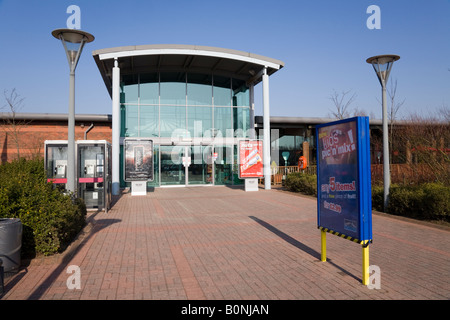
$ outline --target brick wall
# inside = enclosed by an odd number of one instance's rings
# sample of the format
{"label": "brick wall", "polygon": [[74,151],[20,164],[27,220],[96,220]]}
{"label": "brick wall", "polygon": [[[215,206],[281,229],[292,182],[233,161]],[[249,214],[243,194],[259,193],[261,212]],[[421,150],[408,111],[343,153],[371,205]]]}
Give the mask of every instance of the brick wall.
{"label": "brick wall", "polygon": [[[1,163],[19,158],[18,157],[17,143],[19,146],[19,151],[20,157],[31,158],[37,156],[44,156],[44,140],[67,140],[67,136],[68,128],[67,121],[48,121],[34,120],[32,121],[20,121],[18,126],[12,126],[0,121],[0,159]],[[75,124],[75,140],[83,140],[85,131],[89,128],[92,123],[94,126],[87,135],[87,140],[106,140],[111,142],[112,131],[110,122],[84,122],[78,121]]]}

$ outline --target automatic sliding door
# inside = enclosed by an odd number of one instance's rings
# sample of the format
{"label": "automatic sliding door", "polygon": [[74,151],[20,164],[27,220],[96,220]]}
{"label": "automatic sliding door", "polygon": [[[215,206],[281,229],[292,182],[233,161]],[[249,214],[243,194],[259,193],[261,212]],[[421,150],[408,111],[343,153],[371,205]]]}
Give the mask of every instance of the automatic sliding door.
{"label": "automatic sliding door", "polygon": [[214,168],[215,166],[214,175],[215,185],[227,185],[233,183],[233,174],[232,170],[233,158],[233,145],[229,146],[214,146],[214,153],[216,154],[216,158],[214,162]]}
{"label": "automatic sliding door", "polygon": [[160,148],[161,164],[160,162],[161,169],[161,173],[160,177],[161,181],[161,186],[168,185],[185,185],[186,181],[185,168],[182,162],[182,158],[185,153],[185,146],[161,146]]}
{"label": "automatic sliding door", "polygon": [[191,162],[187,169],[188,173],[188,185],[198,185],[213,184],[212,161],[212,147],[208,146],[187,146],[187,153],[191,158]]}

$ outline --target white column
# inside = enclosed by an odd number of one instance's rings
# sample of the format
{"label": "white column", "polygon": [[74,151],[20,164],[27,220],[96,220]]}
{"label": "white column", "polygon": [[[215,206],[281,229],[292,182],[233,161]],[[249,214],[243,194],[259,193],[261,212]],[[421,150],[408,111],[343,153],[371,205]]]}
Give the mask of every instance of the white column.
{"label": "white column", "polygon": [[112,195],[119,195],[120,191],[120,69],[118,66],[118,62],[117,57],[114,62],[114,66],[112,72]]}
{"label": "white column", "polygon": [[263,148],[264,173],[265,185],[265,189],[271,189],[271,181],[270,158],[270,120],[269,89],[269,77],[267,73],[267,68],[265,68],[262,76],[263,88],[263,127],[264,133]]}

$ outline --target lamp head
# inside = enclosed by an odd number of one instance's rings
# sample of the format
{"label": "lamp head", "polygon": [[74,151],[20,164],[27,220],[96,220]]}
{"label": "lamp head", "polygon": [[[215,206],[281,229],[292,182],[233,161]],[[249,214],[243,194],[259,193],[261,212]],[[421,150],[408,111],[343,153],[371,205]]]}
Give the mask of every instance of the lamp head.
{"label": "lamp head", "polygon": [[367,59],[366,62],[372,65],[376,73],[381,85],[384,87],[388,80],[388,79],[393,63],[401,58],[397,55],[377,55],[379,56],[374,56]]}
{"label": "lamp head", "polygon": [[57,29],[52,31],[52,35],[57,39],[61,40],[65,49],[71,72],[74,72],[84,45],[86,43],[92,42],[94,40],[94,36],[86,32],[80,30],[72,29]]}

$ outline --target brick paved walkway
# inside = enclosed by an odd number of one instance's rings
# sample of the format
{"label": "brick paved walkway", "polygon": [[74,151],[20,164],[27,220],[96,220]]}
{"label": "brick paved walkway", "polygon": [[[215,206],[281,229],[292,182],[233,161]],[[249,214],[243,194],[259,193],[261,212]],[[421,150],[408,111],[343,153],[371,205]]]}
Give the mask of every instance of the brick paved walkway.
{"label": "brick paved walkway", "polygon": [[[245,192],[241,189],[222,187],[158,188],[146,196],[132,197],[128,194],[123,195],[108,214],[102,212],[89,215],[91,222],[80,239],[72,248],[74,253],[34,260],[17,274],[6,279],[4,300],[31,299],[267,299],[436,299],[443,300],[450,299],[450,231],[379,215],[373,215],[374,242],[370,247],[370,264],[379,266],[381,271],[381,289],[370,289],[361,284],[361,245],[327,234],[327,262],[320,262],[320,232],[316,226],[316,199],[276,190],[260,190],[256,192]],[[66,283],[70,275],[66,272],[69,265],[79,265],[81,274],[81,289],[68,290]]]}

